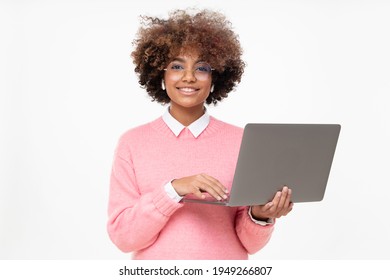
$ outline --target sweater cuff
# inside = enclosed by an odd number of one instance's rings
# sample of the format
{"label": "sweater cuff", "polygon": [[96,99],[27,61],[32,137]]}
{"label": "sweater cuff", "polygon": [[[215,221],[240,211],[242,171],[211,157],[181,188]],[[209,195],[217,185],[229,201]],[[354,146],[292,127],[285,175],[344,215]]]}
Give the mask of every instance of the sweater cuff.
{"label": "sweater cuff", "polygon": [[178,194],[172,185],[172,180],[166,184],[164,185],[164,189],[167,194],[170,198],[176,202],[180,202],[181,201],[183,197]]}
{"label": "sweater cuff", "polygon": [[248,209],[248,214],[251,220],[255,223],[262,226],[270,225],[274,224],[274,219],[270,218],[266,221],[263,221],[257,220],[253,217],[251,213],[252,207],[251,205]]}
{"label": "sweater cuff", "polygon": [[[247,215],[244,215],[244,227],[248,229],[251,232],[256,235],[263,235],[267,233],[272,232],[274,227],[275,221],[274,219],[272,223],[264,225],[260,225],[252,220],[249,214],[245,214]],[[248,209],[250,209],[249,206]]]}
{"label": "sweater cuff", "polygon": [[164,188],[165,187],[161,187],[154,193],[153,202],[157,210],[165,216],[170,216],[178,209],[184,206],[182,205],[184,204],[178,203],[176,202],[169,197]]}

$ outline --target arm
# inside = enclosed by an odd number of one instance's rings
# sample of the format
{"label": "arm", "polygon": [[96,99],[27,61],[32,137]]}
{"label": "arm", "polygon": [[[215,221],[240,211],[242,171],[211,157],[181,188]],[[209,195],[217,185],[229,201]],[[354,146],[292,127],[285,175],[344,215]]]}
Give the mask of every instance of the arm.
{"label": "arm", "polygon": [[160,232],[166,224],[173,213],[183,205],[177,203],[167,196],[163,186],[157,186],[154,192],[141,195],[136,182],[134,170],[132,162],[120,154],[117,149],[113,165],[110,184],[110,190],[108,211],[109,219],[108,217],[107,229],[110,237],[114,244],[121,250],[125,252],[136,251],[147,247],[154,243]]}
{"label": "arm", "polygon": [[[249,254],[255,253],[266,245],[270,238],[273,230],[273,224],[264,226],[256,224],[250,217],[248,213],[248,207],[244,207],[239,209],[236,219],[236,228],[237,234],[243,245],[247,250]],[[251,214],[253,218],[261,221],[265,221],[272,219],[280,218],[281,216],[285,216],[292,210],[293,204],[291,201],[291,189],[285,186],[282,190],[276,193],[272,201],[264,205],[258,205],[250,207]]]}
{"label": "arm", "polygon": [[274,228],[274,224],[267,225],[265,226],[257,224],[253,222],[248,214],[248,207],[239,207],[236,216],[236,232],[242,244],[249,254],[253,254],[260,250],[267,244],[271,237]]}

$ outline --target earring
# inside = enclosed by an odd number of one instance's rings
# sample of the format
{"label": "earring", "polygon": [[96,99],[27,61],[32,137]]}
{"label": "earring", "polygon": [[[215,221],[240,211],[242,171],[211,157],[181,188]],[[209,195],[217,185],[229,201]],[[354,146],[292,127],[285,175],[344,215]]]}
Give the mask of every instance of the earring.
{"label": "earring", "polygon": [[166,91],[164,90],[166,89],[165,86],[164,79],[162,79],[161,86],[162,90]]}
{"label": "earring", "polygon": [[210,89],[210,93],[212,93],[214,90],[214,84],[213,84]]}

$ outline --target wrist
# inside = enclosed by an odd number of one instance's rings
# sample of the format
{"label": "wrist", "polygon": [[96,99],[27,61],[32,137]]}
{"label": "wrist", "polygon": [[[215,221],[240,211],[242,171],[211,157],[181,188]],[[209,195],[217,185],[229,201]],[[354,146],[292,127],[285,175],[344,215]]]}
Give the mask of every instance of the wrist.
{"label": "wrist", "polygon": [[257,212],[253,210],[254,208],[255,207],[250,207],[251,216],[256,220],[261,221],[267,222],[269,219],[269,217],[266,217],[260,214],[256,213]]}
{"label": "wrist", "polygon": [[173,179],[172,181],[171,179],[171,184],[174,189],[178,195],[183,197],[183,196],[187,194],[181,189],[180,183],[181,182],[177,181],[181,179]]}

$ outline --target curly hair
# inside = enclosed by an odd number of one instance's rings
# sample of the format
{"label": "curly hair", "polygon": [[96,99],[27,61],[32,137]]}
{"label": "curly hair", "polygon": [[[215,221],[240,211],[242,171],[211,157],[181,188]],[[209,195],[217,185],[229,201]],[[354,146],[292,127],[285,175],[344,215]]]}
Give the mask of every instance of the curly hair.
{"label": "curly hair", "polygon": [[241,80],[245,65],[241,58],[242,50],[237,36],[232,30],[231,24],[222,13],[206,10],[201,10],[192,15],[187,10],[176,10],[171,12],[167,20],[148,16],[141,16],[141,26],[133,43],[135,49],[131,54],[135,66],[135,71],[139,78],[139,83],[155,101],[165,104],[170,102],[168,95],[161,87],[161,82],[164,76],[164,68],[177,56],[188,51],[196,51],[202,59],[207,62],[215,69],[212,73],[212,81],[215,90],[206,99],[207,104],[216,104],[228,95]]}

